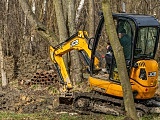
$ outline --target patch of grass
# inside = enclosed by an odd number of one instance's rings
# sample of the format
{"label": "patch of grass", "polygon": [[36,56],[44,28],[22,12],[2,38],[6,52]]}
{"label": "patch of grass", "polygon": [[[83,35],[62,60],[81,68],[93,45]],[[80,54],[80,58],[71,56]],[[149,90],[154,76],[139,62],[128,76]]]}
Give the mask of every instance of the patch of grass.
{"label": "patch of grass", "polygon": [[0,119],[3,120],[22,120],[20,119],[32,120],[34,115],[29,114],[31,115],[27,114],[20,114],[12,112],[0,112]]}
{"label": "patch of grass", "polygon": [[101,114],[97,114],[83,115],[73,115],[70,113],[66,113],[64,114],[58,115],[59,117],[58,116],[59,119],[57,120],[122,120],[125,118],[123,116],[115,117],[117,116],[107,115]]}
{"label": "patch of grass", "polygon": [[59,91],[57,90],[58,89],[53,86],[51,85],[47,87],[47,91],[48,90],[50,94],[54,95],[59,93]]}
{"label": "patch of grass", "polygon": [[57,114],[54,112],[45,111],[41,113],[27,114],[18,113],[10,112],[0,112],[0,119],[5,120],[122,120],[123,117],[119,117],[108,115],[97,114],[85,115],[72,115],[68,113],[62,114]]}
{"label": "patch of grass", "polygon": [[41,87],[41,86],[37,84],[33,84],[32,86],[31,84],[31,89],[35,89],[34,90],[42,88]]}
{"label": "patch of grass", "polygon": [[49,116],[51,115],[47,116],[49,115],[45,115],[41,113],[37,113],[27,114],[21,113],[7,112],[0,112],[0,120],[55,120],[52,118],[56,118],[53,116]]}
{"label": "patch of grass", "polygon": [[[122,120],[126,117],[122,116],[116,116],[100,114],[81,115],[75,114],[77,115],[72,115],[71,113],[57,114],[56,113],[52,111],[46,111],[48,110],[44,111],[40,113],[26,114],[10,112],[2,112],[1,110],[0,115],[0,120]],[[139,119],[140,120],[160,120],[160,115],[149,115],[145,116]]]}
{"label": "patch of grass", "polygon": [[139,119],[142,120],[160,120],[160,115],[156,114],[149,114],[151,115],[147,115]]}

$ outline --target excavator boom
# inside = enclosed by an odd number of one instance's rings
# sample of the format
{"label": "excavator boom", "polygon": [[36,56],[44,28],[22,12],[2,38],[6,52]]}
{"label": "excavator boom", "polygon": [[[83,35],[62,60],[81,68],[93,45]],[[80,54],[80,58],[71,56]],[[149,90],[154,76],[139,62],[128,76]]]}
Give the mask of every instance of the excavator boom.
{"label": "excavator boom", "polygon": [[[87,63],[89,69],[91,55],[91,51],[88,47],[88,45],[87,41],[88,35],[86,31],[79,31],[79,32],[75,34],[68,39],[57,46],[54,47],[50,46],[50,57],[56,68],[60,77],[61,81],[61,82],[64,86],[64,92],[73,88],[70,78],[67,71],[65,63],[62,56],[67,53],[73,50],[78,50],[83,56]],[[96,57],[94,64],[97,69],[99,68],[99,63],[100,61]]]}

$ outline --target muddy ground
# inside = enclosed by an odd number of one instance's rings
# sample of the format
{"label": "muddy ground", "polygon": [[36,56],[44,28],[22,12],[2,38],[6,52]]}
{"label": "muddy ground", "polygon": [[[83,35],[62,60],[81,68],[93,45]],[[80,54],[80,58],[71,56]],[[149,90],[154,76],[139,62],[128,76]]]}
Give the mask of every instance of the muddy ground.
{"label": "muddy ground", "polygon": [[[39,58],[36,57],[38,56],[25,56],[18,61],[18,71],[16,72],[17,76],[15,79],[15,76],[14,59],[11,57],[4,58],[6,59],[7,78],[9,82],[9,86],[5,87],[7,88],[1,88],[0,86],[0,111],[9,111],[19,113],[29,113],[42,112],[46,110],[59,112],[64,111],[66,112],[73,111],[71,106],[67,106],[63,105],[64,106],[58,106],[59,104],[57,94],[59,93],[58,91],[61,86],[60,85],[58,81],[59,79],[57,74],[55,70],[54,69],[53,65],[49,58],[45,59]],[[82,85],[83,88],[79,87],[77,88],[81,89],[85,89]]]}
{"label": "muddy ground", "polygon": [[[36,58],[32,57],[34,58],[27,58],[30,60],[21,60],[22,63],[18,63],[20,64],[19,69],[20,71],[17,78],[15,79],[13,78],[14,74],[12,68],[13,59],[11,58],[7,58],[9,62],[8,63],[8,75],[7,77],[9,81],[9,86],[6,88],[0,88],[0,111],[10,111],[18,113],[31,113],[42,112],[46,110],[52,111],[63,112],[61,111],[70,112],[74,112],[71,106],[61,106],[57,107],[59,102],[58,103],[58,98],[57,96],[59,87],[60,87],[58,82],[57,81],[58,78],[54,79],[47,78],[50,77],[50,74],[54,75],[53,67],[51,62],[47,62],[44,60],[40,60]],[[156,93],[160,94],[160,88]],[[44,81],[44,79],[47,80],[47,85]],[[85,85],[80,89],[84,89]],[[38,77],[38,82],[37,80]]]}
{"label": "muddy ground", "polygon": [[[7,79],[9,82],[9,86],[6,88],[0,88],[0,110],[5,111],[11,111],[19,113],[30,113],[39,112],[45,110],[53,110],[55,105],[53,104],[55,99],[55,94],[57,91],[57,85],[58,85],[55,81],[53,85],[54,78],[53,80],[52,77],[54,76],[51,76],[53,71],[53,66],[50,60],[51,59],[47,59],[37,58],[37,56],[29,56],[27,55],[23,57],[16,63],[18,68],[14,68],[15,61],[11,55],[11,57],[7,57],[5,58],[6,64]],[[47,84],[43,81],[47,79]],[[49,76],[51,78],[48,80]],[[47,76],[47,78],[45,78],[43,78]],[[43,75],[41,74],[44,73]],[[16,77],[14,76],[17,75]]]}
{"label": "muddy ground", "polygon": [[30,113],[39,112],[47,109],[48,110],[53,110],[53,102],[54,98],[53,95],[49,95],[48,91],[46,90],[34,90],[29,88],[21,89],[17,90],[19,89],[11,88],[12,87],[4,89],[2,90],[4,91],[0,91],[0,110],[7,111],[11,111],[19,113]]}

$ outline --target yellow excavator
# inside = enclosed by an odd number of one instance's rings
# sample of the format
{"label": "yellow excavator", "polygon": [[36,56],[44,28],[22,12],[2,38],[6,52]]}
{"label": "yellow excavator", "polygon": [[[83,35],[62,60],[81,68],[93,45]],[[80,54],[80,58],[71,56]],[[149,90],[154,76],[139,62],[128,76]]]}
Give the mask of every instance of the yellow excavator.
{"label": "yellow excavator", "polygon": [[[74,109],[85,114],[89,112],[97,112],[116,115],[124,114],[123,97],[122,87],[119,78],[116,62],[114,58],[114,52],[106,53],[107,37],[104,26],[104,17],[101,13],[98,26],[94,38],[89,39],[86,31],[80,31],[73,35],[65,41],[54,47],[50,46],[50,57],[53,62],[58,73],[60,77],[60,82],[63,86],[63,91],[61,91],[63,98],[72,98],[72,102]],[[130,40],[124,42],[129,45],[126,46],[121,44],[123,48],[127,68],[133,93],[136,108],[138,113],[141,115],[149,113],[160,113],[160,98],[156,95],[156,91],[158,87],[158,64],[154,58],[157,50],[159,38],[160,30],[160,25],[156,18],[152,16],[135,14],[119,13],[120,14],[113,14],[113,18],[116,26],[117,34],[123,27],[123,30]],[[87,70],[90,74],[88,80],[91,90],[90,92],[83,92],[75,93],[71,92],[73,88],[72,84],[63,59],[63,55],[71,51],[72,50],[77,50],[80,52],[84,59]],[[101,56],[96,55],[98,54],[105,56],[105,58],[101,58]],[[109,60],[109,69],[106,65]],[[130,45],[129,49],[127,48],[127,51],[124,49]],[[101,60],[105,59],[106,63]],[[126,58],[126,54],[128,55]]]}

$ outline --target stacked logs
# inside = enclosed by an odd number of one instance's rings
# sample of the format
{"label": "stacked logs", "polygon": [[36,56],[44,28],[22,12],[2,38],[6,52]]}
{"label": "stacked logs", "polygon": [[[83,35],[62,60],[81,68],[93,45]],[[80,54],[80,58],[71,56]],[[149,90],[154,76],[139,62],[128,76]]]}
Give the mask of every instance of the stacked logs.
{"label": "stacked logs", "polygon": [[37,85],[35,84],[42,85],[50,85],[54,84],[58,82],[58,78],[57,73],[56,73],[53,71],[39,71],[35,73],[31,79],[23,82],[22,84],[29,85]]}

